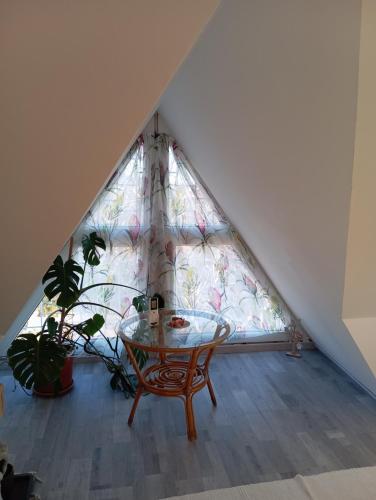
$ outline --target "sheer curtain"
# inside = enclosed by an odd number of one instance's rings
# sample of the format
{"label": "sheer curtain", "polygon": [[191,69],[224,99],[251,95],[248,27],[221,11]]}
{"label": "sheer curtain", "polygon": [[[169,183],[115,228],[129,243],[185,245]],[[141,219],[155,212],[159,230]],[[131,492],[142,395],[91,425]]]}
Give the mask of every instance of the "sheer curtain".
{"label": "sheer curtain", "polygon": [[[155,137],[145,134],[140,136],[90,210],[74,236],[75,249],[74,258],[81,260],[80,242],[83,235],[95,230],[106,240],[107,250],[100,265],[87,274],[86,283],[121,283],[152,294],[157,292],[163,296],[167,306],[208,310],[225,315],[233,320],[236,326],[236,333],[231,340],[269,340],[283,337],[284,328],[295,318],[266,275],[249,249],[229,221],[173,138],[163,133]],[[104,286],[90,291],[87,298],[115,309],[126,317],[132,313],[132,299],[138,292],[112,286]],[[116,333],[119,317],[109,311],[102,311],[106,318],[105,332],[108,336]],[[87,316],[89,312],[83,309],[74,313],[82,317]]]}

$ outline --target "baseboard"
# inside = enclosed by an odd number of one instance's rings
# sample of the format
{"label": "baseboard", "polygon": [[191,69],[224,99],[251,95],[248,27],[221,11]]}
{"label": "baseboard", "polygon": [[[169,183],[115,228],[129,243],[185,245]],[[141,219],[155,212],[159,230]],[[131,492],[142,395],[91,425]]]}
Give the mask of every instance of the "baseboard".
{"label": "baseboard", "polygon": [[[278,351],[291,351],[291,343],[284,341],[277,341],[275,342],[250,342],[227,344],[222,344],[216,348],[216,353],[225,354],[248,352],[255,352]],[[313,342],[309,341],[310,342],[304,342],[302,349],[305,350],[312,350],[316,349],[316,348]]]}
{"label": "baseboard", "polygon": [[[215,352],[219,354],[228,354],[252,352],[284,351],[291,351],[291,343],[284,341],[276,341],[272,342],[249,342],[217,345]],[[74,357],[74,363],[88,363],[101,361],[100,357],[87,355],[88,356],[80,356]],[[302,350],[315,350],[317,346],[311,341],[303,343]],[[149,353],[149,358],[158,357],[153,355],[153,353]]]}

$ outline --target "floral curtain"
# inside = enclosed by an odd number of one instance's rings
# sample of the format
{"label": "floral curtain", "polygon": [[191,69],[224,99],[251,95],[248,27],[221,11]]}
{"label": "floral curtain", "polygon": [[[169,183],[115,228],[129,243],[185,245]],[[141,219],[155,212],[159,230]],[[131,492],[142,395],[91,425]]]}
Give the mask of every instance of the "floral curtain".
{"label": "floral curtain", "polygon": [[[121,283],[152,294],[156,292],[163,296],[167,306],[215,311],[233,320],[236,326],[236,333],[231,339],[261,340],[279,335],[294,319],[292,314],[240,236],[232,226],[197,173],[187,160],[173,138],[163,133],[155,137],[145,134],[138,139],[90,210],[74,236],[76,260],[80,260],[79,244],[83,235],[95,230],[106,240],[107,251],[100,265],[87,274],[87,282]],[[116,287],[103,287],[92,290],[88,298],[96,302],[105,304],[126,316],[133,313],[131,309],[132,299],[138,292]],[[106,334],[116,333],[119,318],[106,310]],[[75,314],[85,315],[85,310]]]}

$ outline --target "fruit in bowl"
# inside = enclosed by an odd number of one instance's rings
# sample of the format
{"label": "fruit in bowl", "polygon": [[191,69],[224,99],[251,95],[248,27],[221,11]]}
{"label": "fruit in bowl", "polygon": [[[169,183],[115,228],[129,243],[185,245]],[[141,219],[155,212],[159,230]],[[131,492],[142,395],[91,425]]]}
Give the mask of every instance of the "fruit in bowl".
{"label": "fruit in bowl", "polygon": [[185,326],[186,324],[186,320],[182,317],[176,316],[172,316],[170,321],[169,324],[172,328],[181,328]]}

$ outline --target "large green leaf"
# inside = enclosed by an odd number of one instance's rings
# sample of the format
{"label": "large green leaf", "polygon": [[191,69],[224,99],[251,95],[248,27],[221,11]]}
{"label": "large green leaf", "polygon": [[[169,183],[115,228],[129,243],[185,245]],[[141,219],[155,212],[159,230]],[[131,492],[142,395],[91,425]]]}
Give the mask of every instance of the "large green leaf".
{"label": "large green leaf", "polygon": [[[132,303],[138,313],[148,311],[149,307],[149,296],[143,294],[133,298]],[[164,299],[160,294],[156,293],[151,297],[153,298],[157,298],[158,300],[158,308],[160,309],[165,307],[165,303]]]}
{"label": "large green leaf", "polygon": [[105,242],[102,238],[98,236],[96,232],[92,232],[89,236],[85,235],[82,240],[82,247],[84,260],[91,266],[96,266],[100,264],[100,254],[98,249],[106,250],[106,246]]}
{"label": "large green leaf", "polygon": [[57,305],[61,307],[68,307],[74,303],[78,297],[79,293],[79,289],[78,286],[80,279],[84,272],[82,268],[77,262],[72,259],[69,259],[64,263],[60,255],[58,255],[42,279],[42,284],[49,282],[44,291],[46,295],[50,300],[58,294]]}
{"label": "large green leaf", "polygon": [[145,295],[141,295],[133,298],[132,303],[132,304],[135,308],[137,312],[144,312],[148,310],[149,305],[149,301],[147,296]]}
{"label": "large green leaf", "polygon": [[77,329],[88,336],[91,336],[97,333],[103,326],[105,322],[104,318],[102,315],[98,314],[93,314],[95,315],[91,318],[76,326]]}
{"label": "large green leaf", "polygon": [[59,324],[53,317],[49,317],[47,320],[47,330],[51,337],[55,336],[57,333],[58,328]]}
{"label": "large green leaf", "polygon": [[37,335],[29,333],[25,333],[18,336],[12,343],[7,352],[8,360],[9,364],[13,371],[14,376],[25,389],[31,389],[34,387],[42,387],[54,382],[59,379],[67,353],[66,348],[55,341],[47,334]]}

